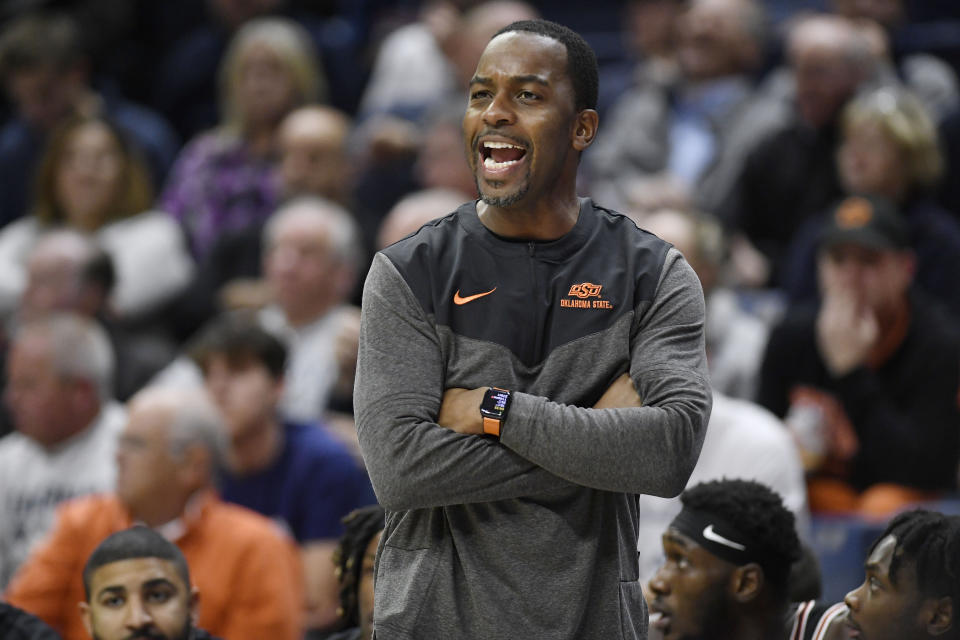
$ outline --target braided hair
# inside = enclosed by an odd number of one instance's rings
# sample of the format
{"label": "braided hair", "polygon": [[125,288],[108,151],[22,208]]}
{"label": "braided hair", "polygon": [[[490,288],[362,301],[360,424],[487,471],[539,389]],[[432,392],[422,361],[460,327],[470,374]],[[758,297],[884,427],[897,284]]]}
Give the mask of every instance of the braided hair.
{"label": "braided hair", "polygon": [[[889,570],[889,579],[895,586],[897,573],[905,562],[912,563],[915,568],[919,593],[927,597],[950,597],[954,613],[960,610],[960,516],[948,516],[938,512],[922,509],[916,509],[899,514],[892,520],[870,548],[870,554],[882,540],[891,535],[897,540]],[[960,637],[960,633],[955,628],[952,637]]]}
{"label": "braided hair", "polygon": [[345,529],[339,541],[333,557],[335,572],[339,585],[339,596],[340,604],[338,612],[344,627],[355,627],[360,625],[358,593],[362,576],[363,561],[369,542],[385,527],[385,513],[382,507],[376,504],[354,510],[342,519]]}

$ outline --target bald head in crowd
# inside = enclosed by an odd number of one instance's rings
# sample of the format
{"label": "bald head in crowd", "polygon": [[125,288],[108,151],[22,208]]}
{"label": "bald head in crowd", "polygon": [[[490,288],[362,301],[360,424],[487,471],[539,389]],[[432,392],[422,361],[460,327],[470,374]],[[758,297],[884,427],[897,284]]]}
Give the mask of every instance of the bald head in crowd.
{"label": "bald head in crowd", "polygon": [[819,128],[835,120],[844,104],[853,96],[860,84],[869,78],[876,61],[870,43],[854,25],[844,18],[826,15],[816,15],[804,19],[797,23],[790,32],[787,45],[790,62],[795,78],[797,108],[802,119],[812,126]]}
{"label": "bald head in crowd", "polygon": [[219,412],[206,394],[198,389],[164,388],[146,388],[131,399],[127,423],[120,437],[117,458],[118,468],[116,490],[117,495],[136,520],[155,527],[181,517],[190,498],[199,491],[213,486],[215,475],[224,457],[226,448],[226,430]]}
{"label": "bald head in crowd", "polygon": [[694,0],[678,22],[678,59],[685,76],[692,81],[705,80],[746,73],[759,65],[763,51],[765,35],[765,21],[763,9],[756,0]]}
{"label": "bald head in crowd", "polygon": [[385,218],[380,227],[377,238],[377,247],[382,249],[417,231],[424,224],[453,212],[462,204],[469,201],[472,197],[455,190],[438,188],[418,191],[406,196],[396,203]]}
{"label": "bald head in crowd", "polygon": [[315,105],[296,109],[283,120],[279,129],[280,159],[280,177],[284,194],[288,197],[312,195],[327,198],[343,204],[349,198],[350,172],[347,144],[351,128],[351,120],[346,114],[332,107]]}
{"label": "bald head in crowd", "polygon": [[54,311],[72,311],[91,317],[103,309],[115,280],[115,274],[110,257],[88,237],[74,230],[60,229],[45,233],[33,247],[27,259],[27,281],[18,311],[19,319],[23,321]]}

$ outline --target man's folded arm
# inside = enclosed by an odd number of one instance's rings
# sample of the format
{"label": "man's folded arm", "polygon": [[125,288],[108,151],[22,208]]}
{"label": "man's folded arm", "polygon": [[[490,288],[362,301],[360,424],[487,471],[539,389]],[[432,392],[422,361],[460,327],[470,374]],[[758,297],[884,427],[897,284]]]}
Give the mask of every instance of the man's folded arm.
{"label": "man's folded arm", "polygon": [[638,308],[635,333],[631,341],[630,376],[643,403],[643,407],[608,409],[582,408],[556,403],[544,398],[521,393],[513,394],[511,408],[501,432],[501,443],[535,464],[570,482],[596,489],[672,497],[681,493],[698,459],[712,405],[712,397],[708,381],[703,335],[704,301],[698,278],[678,252],[670,250],[653,303]]}
{"label": "man's folded arm", "polygon": [[380,253],[375,258],[365,283],[355,397],[355,414],[361,450],[379,501],[387,510],[402,510],[501,500],[560,491],[569,488],[570,484],[493,440],[457,434],[435,424],[444,390],[444,367],[438,335],[411,291],[389,260]]}

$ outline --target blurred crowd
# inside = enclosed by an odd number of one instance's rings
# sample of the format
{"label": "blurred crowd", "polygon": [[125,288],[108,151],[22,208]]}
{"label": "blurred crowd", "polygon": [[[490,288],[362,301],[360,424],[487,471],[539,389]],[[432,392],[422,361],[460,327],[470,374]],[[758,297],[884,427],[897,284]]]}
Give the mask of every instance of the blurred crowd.
{"label": "blurred crowd", "polygon": [[[585,11],[580,3],[461,0],[164,0],[0,1],[0,7],[0,327],[3,404],[0,437],[0,592],[71,638],[86,638],[75,604],[84,599],[83,562],[104,538],[135,523],[146,523],[180,546],[203,596],[199,626],[230,639],[320,637],[358,619],[356,592],[344,610],[344,578],[356,586],[374,528],[367,524],[348,565],[338,544],[347,514],[376,501],[360,457],[352,417],[361,289],[373,253],[478,196],[460,132],[467,85],[489,37],[509,22],[541,16],[580,31],[597,50],[601,72],[600,134],[581,159],[579,192],[676,245],[698,273],[707,299],[706,342],[715,400],[706,442],[691,484],[736,475],[776,489],[807,539],[811,516],[827,513],[882,519],[907,506],[955,497],[960,451],[960,17],[900,0],[830,0],[811,10],[808,2],[745,0],[610,0]],[[662,559],[656,541],[681,504],[643,496],[641,500],[641,576],[651,577]],[[935,49],[918,46],[917,30],[938,19],[945,27]]]}

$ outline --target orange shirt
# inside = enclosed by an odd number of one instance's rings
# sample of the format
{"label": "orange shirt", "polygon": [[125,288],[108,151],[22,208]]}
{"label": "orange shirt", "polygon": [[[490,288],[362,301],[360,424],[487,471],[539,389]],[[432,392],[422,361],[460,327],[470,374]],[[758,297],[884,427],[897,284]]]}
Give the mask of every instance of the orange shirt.
{"label": "orange shirt", "polygon": [[[300,561],[295,547],[270,520],[244,508],[222,502],[211,492],[198,498],[199,506],[184,517],[185,532],[175,541],[187,559],[192,583],[199,589],[199,626],[216,636],[231,640],[298,640],[303,634],[304,596]],[[65,640],[88,640],[78,609],[78,603],[85,600],[82,578],[83,565],[96,546],[109,535],[133,525],[132,517],[113,494],[80,498],[66,503],[59,509],[55,525],[47,538],[30,556],[11,582],[5,597],[10,603],[36,615],[59,631]]]}

